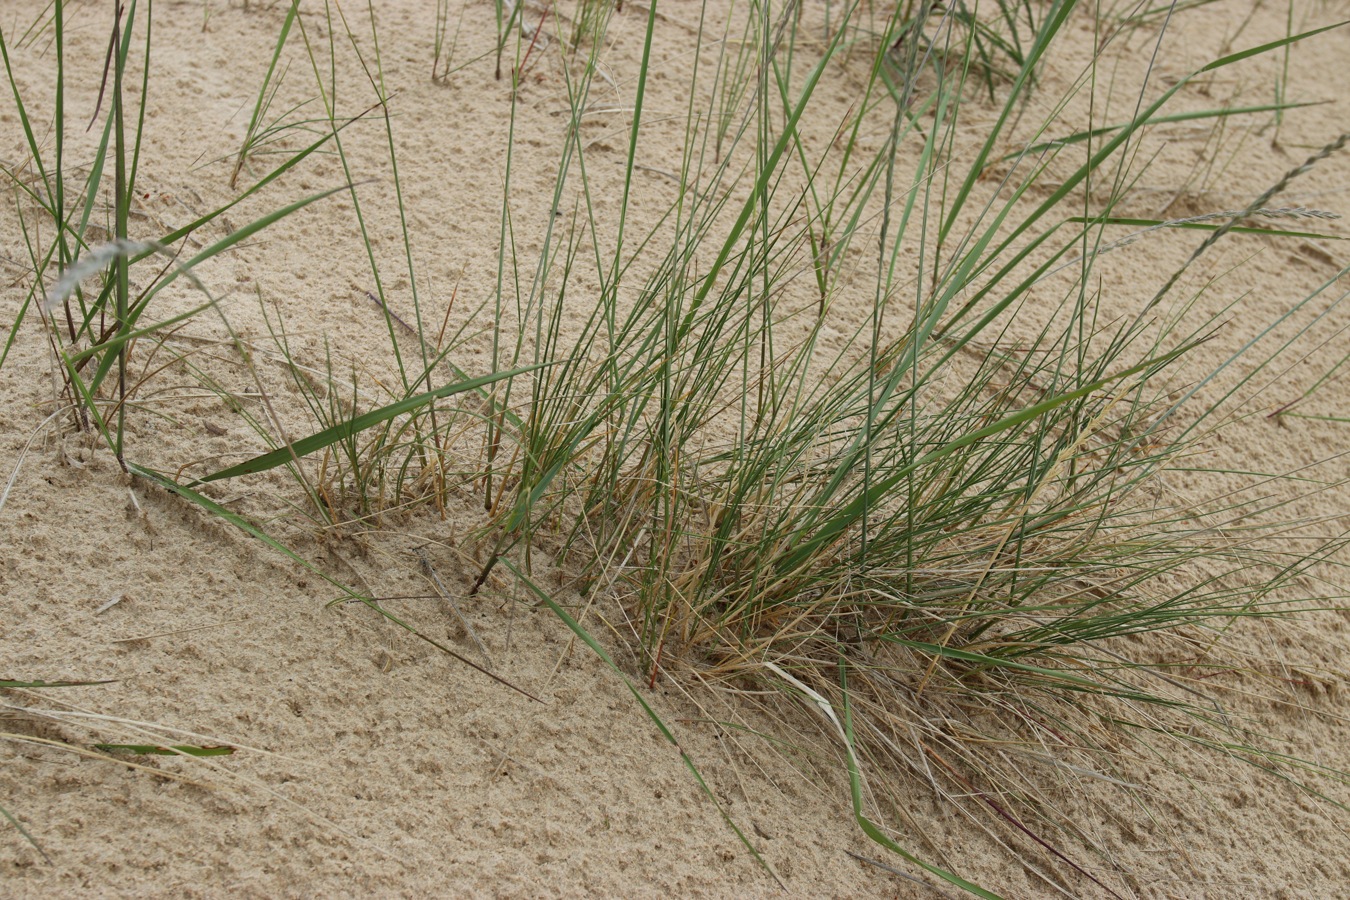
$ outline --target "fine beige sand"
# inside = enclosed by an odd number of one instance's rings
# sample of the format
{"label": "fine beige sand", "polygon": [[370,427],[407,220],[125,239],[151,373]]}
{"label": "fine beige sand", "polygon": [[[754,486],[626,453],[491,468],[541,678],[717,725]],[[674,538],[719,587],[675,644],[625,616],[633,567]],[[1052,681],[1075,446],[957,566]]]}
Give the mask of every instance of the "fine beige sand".
{"label": "fine beige sand", "polygon": [[[330,604],[338,591],[313,572],[179,498],[121,474],[114,458],[56,412],[57,370],[43,324],[30,309],[0,372],[0,485],[15,474],[0,512],[0,679],[110,681],[96,686],[0,693],[0,801],[49,857],[0,820],[0,896],[50,896],[942,896],[957,889],[925,887],[857,857],[922,874],[867,839],[852,820],[841,753],[808,713],[666,679],[648,694],[729,815],[755,843],[783,886],[751,857],[622,683],[561,622],[502,577],[462,607],[500,674],[543,700],[537,703],[497,684],[357,604]],[[1350,896],[1350,789],[1337,776],[1307,775],[1322,798],[1240,759],[1174,742],[1163,755],[1119,739],[1115,764],[1135,787],[1030,771],[1083,836],[1064,838],[1095,882],[1057,861],[984,807],[954,807],[918,785],[897,841],[1005,897],[1289,898]],[[454,362],[475,375],[491,365],[481,306],[494,290],[511,93],[487,55],[436,84],[429,79],[436,5],[428,0],[379,0],[377,34],[422,302],[428,319],[466,330]],[[283,322],[294,358],[318,373],[326,361],[372,405],[394,369],[350,195],[313,204],[198,269],[295,436],[315,429],[268,333]],[[133,237],[156,237],[233,198],[229,172],[287,5],[266,0],[186,0],[156,4],[151,86]],[[1242,208],[1350,124],[1350,31],[1334,31],[1277,54],[1196,81],[1177,95],[1175,111],[1271,103],[1278,82],[1288,99],[1319,104],[1289,112],[1277,132],[1268,113],[1158,127],[1142,146],[1129,215],[1175,217]],[[1336,376],[1298,408],[1310,418],[1268,417],[1350,353],[1350,311],[1332,305],[1345,288],[1334,283],[1268,339],[1293,348],[1238,391],[1228,426],[1196,447],[1196,467],[1227,473],[1177,475],[1159,488],[1198,505],[1234,489],[1288,497],[1289,544],[1350,529],[1350,489],[1343,482],[1350,425],[1311,417],[1347,416],[1350,388]],[[214,489],[216,501],[266,527],[324,574],[369,594],[470,659],[477,648],[425,578],[418,547],[450,590],[462,598],[484,560],[482,499],[466,490],[441,512],[424,506],[326,532],[311,519],[295,482],[276,472]],[[1241,667],[1204,686],[1270,748],[1332,771],[1350,771],[1345,614],[1336,608],[1234,624],[1215,647]],[[1348,254],[1337,240],[1233,235],[1204,257],[1176,288],[1226,324],[1176,376],[1180,389],[1340,273]],[[128,422],[128,456],[161,471],[197,474],[263,449],[258,436],[167,354],[135,363],[147,378]],[[645,233],[670,201],[695,42],[696,3],[661,3],[630,228]],[[1158,53],[1149,99],[1209,59],[1285,35],[1350,17],[1348,3],[1219,0],[1178,14]],[[550,206],[567,105],[559,47],[546,24],[518,103],[512,201],[520,258],[532,266]],[[615,214],[647,7],[626,1],[612,21],[587,131],[601,220]],[[342,133],[393,309],[413,308],[383,124],[375,115]],[[1105,259],[1099,271],[1103,304],[1132,315],[1194,250],[1204,234],[1174,229]],[[81,122],[93,117],[107,38],[107,3],[69,4],[67,106]],[[47,4],[24,0],[0,6],[16,82],[46,123],[55,71],[50,41],[15,42]],[[290,201],[346,182],[337,157],[319,154],[191,240],[201,246]],[[167,347],[261,408],[218,315],[202,314],[174,333]],[[0,207],[0,319],[8,334],[33,278],[18,213],[33,210],[15,190]],[[1350,154],[1337,154],[1293,182],[1276,204],[1350,213]],[[1045,115],[1101,37],[1080,9],[1025,118]],[[1131,110],[1159,31],[1145,26],[1113,57],[1117,112]],[[495,35],[493,4],[476,0],[464,5],[456,63],[487,54]],[[238,746],[230,757],[101,757],[96,742]],[[336,61],[344,115],[369,107],[374,94],[349,44]],[[821,83],[819,130],[847,115],[857,82],[844,66]],[[0,164],[25,171],[26,147],[12,96],[0,97]],[[314,96],[313,74],[293,35],[278,109]],[[865,276],[830,307],[838,336],[864,322],[872,291]],[[1329,566],[1295,587],[1335,608],[1346,576]],[[714,719],[791,737],[801,750],[787,755]],[[343,7],[365,53],[373,53],[367,9]],[[965,127],[973,138],[996,110],[976,95]],[[303,3],[307,34],[328,40],[320,3]],[[1304,480],[1267,485],[1243,472],[1294,472]],[[87,161],[94,136],[74,135],[70,158]],[[164,315],[199,301],[188,291],[165,298]],[[1297,226],[1341,236],[1344,223],[1321,219]],[[597,631],[626,662],[621,640],[593,619]]]}

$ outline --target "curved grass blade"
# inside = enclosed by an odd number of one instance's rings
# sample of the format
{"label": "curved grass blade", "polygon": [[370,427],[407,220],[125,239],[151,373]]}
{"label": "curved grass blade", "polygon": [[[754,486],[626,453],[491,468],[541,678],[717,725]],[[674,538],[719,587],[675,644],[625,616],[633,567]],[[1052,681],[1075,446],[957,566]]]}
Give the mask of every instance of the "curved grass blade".
{"label": "curved grass blade", "polygon": [[230,181],[232,188],[250,153],[257,145],[259,126],[276,91],[275,86],[269,98],[268,89],[274,76],[289,33],[298,13],[300,0],[292,0],[290,8],[279,32],[268,69],[264,77],[246,133],[244,141],[238,152],[236,164],[233,170]]}
{"label": "curved grass blade", "polygon": [[219,471],[189,483],[188,487],[228,478],[265,471],[280,466],[354,436],[373,426],[426,405],[437,399],[476,389],[499,380],[512,378],[544,367],[549,363],[541,363],[499,372],[452,384],[408,398],[353,418],[245,462]]}
{"label": "curved grass blade", "polygon": [[704,779],[689,755],[680,745],[673,733],[629,678],[595,639],[546,592],[504,556],[499,561],[506,567],[546,606],[614,672],[619,676],[647,715],[670,744],[677,749],[685,766],[691,773],[701,789],[712,802],[728,825],[755,859],[786,891],[786,886],[732,819]]}
{"label": "curved grass blade", "polygon": [[502,685],[537,702],[541,702],[538,697],[466,658],[443,644],[419,631],[415,626],[390,612],[370,597],[360,594],[322,570],[243,517],[184,485],[179,484],[161,473],[129,461],[127,465],[132,474],[143,477],[170,492],[186,499],[281,553],[339,589],[345,596],[340,598],[362,603],[386,619],[402,628],[409,633]]}
{"label": "curved grass blade", "polygon": [[956,874],[926,862],[902,848],[880,830],[862,811],[862,775],[857,761],[848,694],[846,669],[841,658],[840,671],[844,702],[844,720],[842,724],[831,703],[826,698],[774,663],[765,661],[766,668],[803,695],[835,729],[844,744],[849,775],[852,806],[855,820],[866,835],[876,843],[935,876],[985,900],[1003,900],[1000,896],[976,885]]}
{"label": "curved grass blade", "polygon": [[[343,185],[307,197],[273,211],[236,230],[198,253],[186,262],[174,266],[170,272],[145,292],[133,309],[129,309],[114,340],[120,339],[121,343],[105,342],[92,349],[101,355],[98,368],[88,383],[95,394],[121,354],[107,351],[109,347],[116,348],[123,346],[153,297],[185,272],[190,272],[197,265],[221,253],[298,210],[341,191],[350,189],[350,185]],[[141,257],[125,260],[120,255],[114,260],[128,266]],[[145,255],[159,251],[153,247],[139,252]]]}

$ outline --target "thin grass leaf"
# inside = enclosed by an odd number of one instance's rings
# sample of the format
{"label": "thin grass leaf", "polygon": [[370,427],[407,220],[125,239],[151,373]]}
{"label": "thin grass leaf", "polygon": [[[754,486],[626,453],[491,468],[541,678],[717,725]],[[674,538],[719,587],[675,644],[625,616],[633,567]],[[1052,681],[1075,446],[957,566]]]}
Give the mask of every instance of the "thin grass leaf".
{"label": "thin grass leaf", "polygon": [[227,746],[158,745],[138,744],[95,743],[93,748],[103,751],[120,751],[140,755],[185,756],[202,758],[232,755],[236,751],[234,747]]}
{"label": "thin grass leaf", "polygon": [[862,811],[862,776],[857,757],[847,682],[847,668],[841,658],[839,668],[844,701],[844,719],[842,723],[828,700],[819,693],[773,663],[768,663],[767,667],[786,683],[796,689],[831,725],[844,744],[849,774],[852,808],[855,820],[863,831],[870,839],[906,860],[945,881],[986,900],[1003,900],[1000,896],[977,885],[955,874],[921,859],[898,845],[870,820]]}
{"label": "thin grass leaf", "polygon": [[1257,56],[1273,50],[1283,48],[1315,36],[1350,25],[1350,19],[1297,34],[1291,35],[1224,56],[1210,63],[1197,71],[1201,73],[1213,71],[1239,61]]}
{"label": "thin grass leaf", "polygon": [[299,458],[356,436],[376,425],[425,406],[438,399],[477,389],[500,380],[512,378],[543,368],[548,363],[541,363],[495,373],[455,383],[399,401],[345,421],[275,450],[193,481],[188,487],[228,478],[265,471],[294,461]]}
{"label": "thin grass leaf", "polygon": [[300,0],[292,0],[291,4],[278,35],[267,71],[264,76],[246,132],[244,140],[238,152],[236,164],[231,175],[230,184],[233,188],[247,157],[254,148],[258,135],[258,127],[266,109],[270,104],[268,88],[276,71],[285,43],[299,10]]}
{"label": "thin grass leaf", "polygon": [[405,631],[509,689],[537,702],[541,702],[538,697],[486,669],[418,630],[415,626],[390,612],[370,597],[361,594],[334,578],[248,520],[184,485],[179,484],[163,474],[128,460],[128,467],[133,474],[145,478],[170,492],[187,500],[281,553],[340,590],[344,599],[360,602]]}
{"label": "thin grass leaf", "polygon": [[615,673],[619,676],[648,717],[666,739],[680,754],[682,762],[691,773],[704,793],[716,807],[726,823],[759,864],[774,877],[781,887],[786,888],[773,870],[731,817],[703,778],[692,758],[680,745],[674,734],[634,684],[592,635],[532,579],[519,569],[510,559],[504,557],[499,561],[513,573],[520,582],[546,606]]}
{"label": "thin grass leaf", "polygon": [[1010,152],[999,158],[998,162],[1006,162],[1026,156],[1035,156],[1049,150],[1070,146],[1110,134],[1125,128],[1139,129],[1158,125],[1217,118],[1224,118],[1268,112],[1282,112],[1292,109],[1318,106],[1330,101],[1307,101],[1303,102],[1286,102],[1191,112],[1186,112],[1156,116],[1139,123],[1129,122],[1112,124],[1074,133],[1065,137],[1033,144],[1025,148]]}
{"label": "thin grass leaf", "polygon": [[[1081,224],[1126,226],[1149,229],[1188,229],[1212,232],[1224,226],[1210,222],[1178,221],[1109,216],[1094,218],[1076,216],[1068,219],[1068,222]],[[1229,233],[1240,234],[1263,235],[1271,237],[1328,240],[1347,240],[1345,236],[1319,232],[1312,232],[1254,226],[1233,226],[1228,229]]]}
{"label": "thin grass leaf", "polygon": [[51,688],[85,686],[117,683],[117,679],[82,681],[59,681],[55,682],[10,680],[0,679],[0,689],[11,688]]}
{"label": "thin grass leaf", "polygon": [[48,865],[55,865],[54,861],[31,833],[4,806],[0,804],[0,815],[10,822],[19,832],[22,837],[39,853]]}

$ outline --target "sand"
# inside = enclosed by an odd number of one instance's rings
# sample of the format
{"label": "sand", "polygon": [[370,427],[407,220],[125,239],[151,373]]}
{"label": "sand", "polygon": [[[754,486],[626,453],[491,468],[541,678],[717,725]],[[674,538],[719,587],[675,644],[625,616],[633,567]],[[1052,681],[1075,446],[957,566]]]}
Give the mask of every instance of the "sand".
{"label": "sand", "polygon": [[[113,456],[54,413],[54,361],[41,321],[29,310],[0,373],[0,478],[17,472],[0,513],[0,678],[109,683],[0,695],[1,801],[46,853],[0,822],[0,894],[8,896],[780,896],[933,896],[935,892],[857,856],[921,874],[867,839],[852,820],[840,754],[809,716],[665,680],[647,696],[680,736],[679,751],[660,736],[617,676],[507,579],[494,576],[476,599],[462,599],[484,560],[481,499],[465,487],[442,514],[428,507],[323,530],[293,480],[277,475],[229,483],[211,496],[285,540],[312,570],[173,495],[122,474]],[[1138,788],[1044,780],[1093,846],[1076,849],[1096,882],[1051,859],[998,817],[952,806],[917,788],[903,844],[1004,896],[1329,897],[1350,892],[1345,783],[1321,778],[1322,799],[1238,759],[1177,744],[1162,758],[1123,743],[1117,763]],[[378,2],[380,52],[426,317],[469,329],[454,361],[467,372],[487,371],[491,344],[474,312],[495,286],[510,93],[482,57],[438,84],[430,81],[434,3]],[[349,196],[342,193],[304,209],[197,270],[236,333],[256,350],[253,361],[289,429],[314,428],[267,332],[283,321],[296,360],[360,381],[364,403],[391,374],[384,323]],[[155,237],[235,197],[229,174],[286,5],[214,0],[158,5],[135,237]],[[1160,154],[1139,183],[1137,214],[1176,216],[1243,207],[1350,122],[1345,31],[1304,42],[1289,56],[1260,59],[1185,88],[1178,109],[1266,103],[1278,77],[1289,99],[1322,104],[1290,112],[1277,133],[1266,115],[1161,128],[1144,150]],[[1343,715],[1347,617],[1336,609],[1235,625],[1224,644],[1247,668],[1212,688],[1275,749],[1338,771],[1350,771],[1350,731]],[[1347,311],[1333,308],[1285,361],[1243,386],[1233,408],[1250,412],[1198,447],[1203,466],[1230,472],[1304,470],[1333,484],[1294,492],[1288,516],[1320,517],[1321,533],[1345,531],[1350,489],[1338,481],[1350,425],[1261,414],[1301,395],[1346,352]],[[1233,237],[1204,258],[1181,289],[1215,280],[1200,302],[1218,309],[1241,298],[1218,338],[1196,352],[1193,372],[1211,367],[1342,269],[1347,252],[1334,240]],[[152,375],[128,421],[128,458],[170,473],[263,450],[257,435],[177,365]],[[512,196],[521,259],[532,260],[549,208],[566,103],[558,45],[546,29],[519,97]],[[656,23],[655,73],[629,227],[649,228],[672,194],[663,172],[676,168],[698,6],[671,2]],[[630,2],[612,20],[592,134],[598,215],[614,217],[646,7]],[[1178,15],[1154,73],[1160,86],[1219,55],[1285,34],[1285,4],[1224,0]],[[382,121],[376,115],[343,133],[392,308],[413,308]],[[544,701],[513,692],[340,595],[317,571],[371,594],[467,659],[479,660],[475,644],[427,582],[418,547],[460,603],[500,675]],[[1103,291],[1128,310],[1142,305],[1203,237],[1174,230],[1102,271]],[[73,5],[66,100],[76,119],[93,117],[106,38],[106,4]],[[284,203],[345,182],[336,157],[318,155],[193,238],[205,245]],[[203,313],[174,335],[171,345],[243,395],[256,390],[234,354],[220,317]],[[55,71],[49,42],[13,43],[45,4],[26,0],[0,10],[18,84],[27,97],[49,97]],[[1323,161],[1281,195],[1280,204],[1346,212],[1350,154]],[[6,332],[32,280],[14,201],[0,211],[0,264]],[[233,755],[201,759],[83,755],[43,742],[236,745]],[[1045,99],[1083,67],[1095,36],[1082,14],[1046,74]],[[495,34],[490,4],[466,4],[455,62],[488,52]],[[314,96],[313,75],[292,39],[278,108]],[[680,750],[695,760],[724,809],[753,841],[781,883],[750,856],[685,767]],[[360,112],[373,96],[351,52],[338,54],[343,111]],[[0,163],[18,166],[27,156],[12,97],[0,98]],[[1176,479],[1164,488],[1198,501],[1253,482],[1235,474]],[[1336,377],[1299,408],[1310,415],[1344,415],[1350,390]],[[848,73],[832,73],[822,84],[823,120],[842,116],[853,101]],[[787,731],[803,748],[788,755],[710,718]],[[1296,28],[1344,19],[1344,3],[1296,3]],[[1155,27],[1131,35],[1120,84],[1153,50]],[[864,278],[856,299],[835,301],[841,334],[871,299]],[[302,12],[310,36],[327,34],[317,3]],[[368,15],[354,5],[347,12],[368,53]],[[201,299],[183,290],[164,299],[166,313]],[[1279,327],[1292,337],[1324,304]],[[1306,586],[1322,598],[1345,592],[1336,581]],[[86,160],[94,137],[78,135],[71,155]],[[1319,220],[1314,230],[1343,235],[1343,223]]]}

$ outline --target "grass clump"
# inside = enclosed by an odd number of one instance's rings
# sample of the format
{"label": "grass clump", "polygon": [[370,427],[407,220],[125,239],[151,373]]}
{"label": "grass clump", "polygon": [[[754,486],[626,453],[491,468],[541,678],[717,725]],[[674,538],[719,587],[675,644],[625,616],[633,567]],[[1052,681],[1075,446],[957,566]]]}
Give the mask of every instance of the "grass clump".
{"label": "grass clump", "polygon": [[[620,177],[598,172],[581,132],[605,40],[599,33],[560,62],[571,104],[541,253],[532,263],[519,258],[509,144],[493,317],[492,381],[477,381],[485,448],[480,483],[490,552],[472,595],[500,563],[616,668],[623,668],[532,574],[531,556],[545,545],[634,643],[625,679],[671,742],[676,740],[639,689],[672,677],[760,695],[767,690],[807,708],[842,745],[857,820],[868,836],[936,875],[977,893],[988,893],[905,848],[902,772],[921,773],[947,799],[974,804],[1028,838],[1056,865],[1105,886],[1076,856],[1084,836],[1060,818],[1018,759],[1130,789],[1107,748],[1124,729],[1158,753],[1179,740],[1270,766],[1278,762],[1193,680],[1209,645],[1237,619],[1283,614],[1292,583],[1332,557],[1340,538],[1289,550],[1274,501],[1225,498],[1201,510],[1158,494],[1158,484],[1228,412],[1200,388],[1254,356],[1258,372],[1279,354],[1256,338],[1180,394],[1173,372],[1221,326],[1219,317],[1189,314],[1202,297],[1170,298],[1202,253],[1269,206],[1291,179],[1339,147],[1334,143],[1240,211],[1167,222],[1126,217],[1136,157],[1151,128],[1175,120],[1243,115],[1244,108],[1165,112],[1187,82],[1316,35],[1301,33],[1222,56],[1146,101],[1147,81],[1129,115],[1074,122],[1075,94],[1090,94],[1109,40],[1045,121],[1027,124],[1025,114],[1068,23],[1093,12],[1062,0],[976,22],[923,3],[879,20],[863,6],[834,7],[824,43],[802,50],[800,9],[753,2],[715,25],[706,9],[698,27],[719,49],[695,65],[672,194],[652,225],[629,222],[643,145],[657,9],[648,8]],[[1107,234],[1125,223],[1147,230],[1200,225],[1211,232],[1174,276],[1121,312],[1097,287],[1100,257],[1125,245]],[[361,416],[200,480],[213,481],[284,462],[365,430]],[[814,92],[842,66],[857,74],[864,58],[858,101],[842,121],[814,121]],[[511,95],[514,131],[523,61],[538,48],[538,33],[518,42]],[[1000,49],[1016,68],[990,81],[989,35],[1009,28]],[[976,86],[998,98],[970,135]],[[1295,308],[1339,303],[1331,283]],[[498,11],[499,52],[519,7]],[[621,198],[608,218],[594,200],[606,190]],[[1167,653],[1135,638],[1163,634]],[[384,437],[353,454],[382,452]]]}
{"label": "grass clump", "polygon": [[[1195,745],[1247,760],[1318,791],[1306,772],[1342,777],[1271,753],[1200,682],[1241,665],[1214,652],[1224,632],[1243,619],[1284,615],[1344,543],[1337,533],[1290,542],[1291,521],[1281,494],[1223,494],[1197,505],[1164,490],[1167,478],[1195,467],[1194,448],[1239,413],[1228,400],[1291,349],[1267,322],[1198,375],[1193,352],[1216,339],[1235,304],[1206,313],[1194,266],[1216,242],[1255,232],[1275,241],[1325,236],[1284,222],[1325,218],[1323,211],[1273,205],[1289,183],[1345,144],[1339,138],[1245,206],[1171,220],[1134,214],[1134,192],[1153,130],[1176,122],[1286,111],[1296,104],[1171,110],[1191,81],[1297,45],[1325,28],[1229,52],[1167,86],[1110,84],[1111,104],[1099,94],[1119,36],[1088,3],[904,3],[883,12],[865,3],[828,4],[826,13],[762,1],[700,10],[690,77],[673,99],[657,85],[659,10],[582,1],[570,15],[495,2],[478,57],[455,69],[449,61],[475,26],[436,5],[432,80],[503,79],[510,114],[493,288],[462,329],[425,311],[397,151],[397,98],[386,86],[377,33],[330,4],[309,22],[290,4],[233,175],[276,133],[266,122],[281,76],[277,64],[292,27],[305,46],[324,110],[323,135],[247,192],[251,194],[323,145],[340,162],[396,374],[368,394],[343,388],[327,344],[322,368],[303,370],[282,320],[267,322],[310,417],[307,429],[257,423],[269,448],[178,480],[131,463],[128,467],[294,557],[294,552],[208,497],[211,484],[286,467],[325,527],[431,502],[443,513],[472,489],[485,560],[469,595],[503,572],[554,613],[623,678],[666,738],[678,742],[645,692],[665,681],[778,699],[805,711],[836,746],[856,820],[868,837],[930,873],[985,897],[990,893],[919,853],[905,801],[915,781],[1026,839],[1023,861],[1105,887],[1109,877],[1081,860],[1092,840],[1050,800],[1050,776],[1095,780],[1135,797],[1132,777],[1114,749],[1127,733],[1149,754]],[[13,173],[58,226],[59,239],[34,259],[34,272],[111,270],[92,304],[68,277],[59,348],[73,404],[108,422],[108,374],[131,342],[177,322],[138,323],[156,287],[133,297],[127,270],[184,236],[135,245],[119,218],[111,251],[94,251],[83,233],[97,178],[71,207],[58,177],[41,190]],[[412,313],[400,316],[368,227],[369,202],[344,139],[336,69],[343,56],[357,59],[384,145],[398,216],[398,274],[410,287]],[[547,211],[537,229],[517,210],[517,131],[529,69],[547,53],[567,97]],[[586,138],[617,16],[639,36],[618,165]],[[1102,267],[1173,228],[1209,231],[1172,277],[1125,299],[1104,292]],[[1041,93],[1067,30],[1096,28],[1095,55],[1060,97]],[[567,592],[547,590],[534,562],[546,554],[623,646],[617,654]],[[454,359],[473,330],[490,334],[489,371],[471,377]],[[1285,316],[1322,318],[1344,301],[1334,277]],[[646,164],[656,131],[679,147],[673,171]],[[830,114],[820,95],[844,79],[856,101]],[[120,167],[129,157],[118,125],[104,142]],[[1110,14],[1142,30],[1151,10]],[[300,207],[307,199],[257,221],[248,235]],[[101,423],[106,442],[123,458],[119,431]],[[416,626],[347,591],[421,638]],[[114,192],[130,198],[134,163]],[[182,268],[230,249],[221,241]]]}
{"label": "grass clump", "polygon": [[[130,237],[130,223],[137,205],[138,177],[152,69],[152,16],[136,0],[116,7],[110,29],[107,62],[91,122],[76,122],[67,110],[65,45],[67,30],[65,3],[58,3],[23,36],[29,43],[50,30],[55,54],[56,80],[51,98],[26,98],[13,69],[8,38],[0,31],[0,46],[27,153],[25,160],[0,170],[17,192],[20,225],[28,258],[25,293],[0,355],[2,367],[26,316],[35,315],[44,325],[61,374],[60,394],[78,430],[95,432],[128,470],[124,445],[129,397],[159,370],[154,349],[145,354],[142,373],[132,373],[131,350],[138,344],[158,347],[178,326],[217,306],[217,300],[193,271],[298,210],[333,193],[325,191],[281,206],[182,257],[189,239],[295,167],[329,141],[327,136],[286,156],[276,168],[224,205],[197,216],[188,224],[148,239]],[[95,141],[78,144],[90,161],[72,167],[67,145],[101,122]],[[204,299],[199,303],[164,302],[176,281]],[[139,84],[130,76],[139,68]]]}
{"label": "grass clump", "polygon": [[[522,412],[517,461],[499,477],[514,488],[497,508],[494,560],[557,534],[583,585],[607,589],[635,643],[635,675],[650,687],[669,676],[761,695],[767,688],[819,714],[844,744],[857,818],[869,836],[917,862],[873,816],[904,822],[904,793],[890,782],[897,772],[923,773],[948,798],[966,797],[1081,876],[1102,883],[1075,860],[1073,824],[1060,821],[1009,753],[1125,785],[1129,776],[1113,772],[1106,735],[1128,730],[1144,743],[1194,742],[1269,766],[1274,760],[1205,693],[1171,676],[1181,659],[1136,652],[1129,640],[1154,632],[1197,653],[1236,619],[1284,612],[1290,584],[1335,554],[1341,539],[1289,551],[1265,501],[1227,499],[1204,511],[1158,497],[1157,486],[1222,415],[1218,401],[1177,402],[1172,370],[1221,325],[1165,301],[1196,258],[1286,187],[1287,178],[1212,232],[1172,278],[1122,313],[1095,288],[1097,262],[1129,196],[1135,150],[1189,77],[1136,108],[1126,124],[1040,144],[1062,122],[1018,123],[1067,22],[1092,12],[1061,1],[1042,7],[999,103],[973,143],[964,132],[982,33],[944,26],[919,40],[914,20],[895,15],[864,42],[842,25],[818,55],[794,48],[795,8],[752,4],[741,32],[759,39],[753,68],[741,48],[721,52],[703,112],[691,100],[676,195],[659,226],[625,251],[622,206],[611,259],[597,259],[601,296],[572,347],[521,339],[543,369]],[[833,141],[810,143],[812,95],[844,53],[845,35],[873,56],[853,118],[821,129]],[[579,237],[565,236],[539,262],[558,298],[549,312],[537,280],[537,333],[554,335],[579,243],[603,244],[591,209],[583,205]],[[839,305],[861,300],[839,277],[845,262],[874,285],[843,344],[826,345]],[[1214,72],[1311,36],[1310,32],[1227,54],[1194,73]],[[572,138],[558,182],[577,177],[590,198],[585,147]],[[640,147],[645,48],[627,157],[629,178]],[[728,98],[749,98],[736,130],[726,130]],[[814,272],[818,303],[804,301],[801,274]],[[862,132],[880,122],[887,138],[865,149]],[[859,242],[871,246],[875,263],[857,262]],[[991,165],[1013,141],[1009,165]],[[1237,356],[1266,353],[1254,342]]]}

